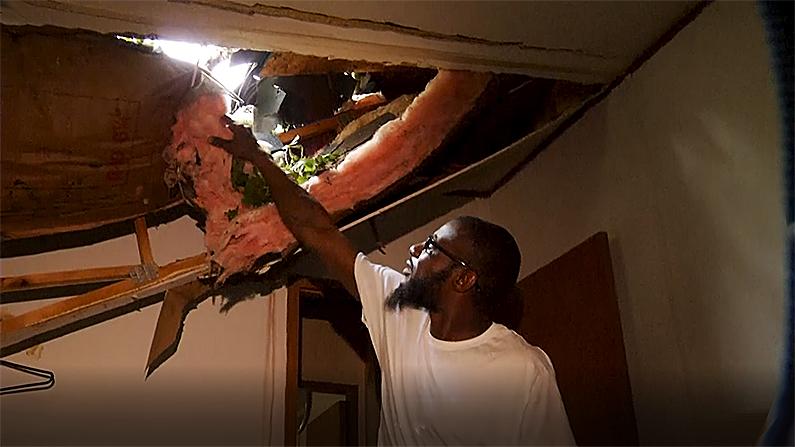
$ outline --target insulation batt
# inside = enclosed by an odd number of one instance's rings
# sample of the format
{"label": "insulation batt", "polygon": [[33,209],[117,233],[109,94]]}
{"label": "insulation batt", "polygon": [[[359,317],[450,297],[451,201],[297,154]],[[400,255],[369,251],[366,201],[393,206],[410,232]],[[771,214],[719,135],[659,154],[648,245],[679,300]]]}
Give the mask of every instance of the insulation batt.
{"label": "insulation batt", "polygon": [[[165,159],[177,167],[181,176],[192,181],[196,196],[195,201],[207,214],[205,243],[212,258],[223,270],[220,282],[233,273],[250,270],[261,256],[271,253],[284,254],[296,248],[297,242],[282,222],[273,203],[255,209],[241,204],[242,195],[232,187],[230,174],[232,159],[226,152],[207,143],[209,135],[230,139],[232,134],[219,119],[227,112],[223,97],[215,95],[203,95],[178,112],[172,143],[164,152]],[[413,170],[442,144],[444,139],[473,107],[491,78],[490,74],[450,71],[440,71],[400,117],[382,126],[371,139],[350,153],[337,167],[312,178],[303,185],[333,216],[338,216],[380,193]],[[238,215],[230,222],[225,213],[234,208],[240,209]]]}

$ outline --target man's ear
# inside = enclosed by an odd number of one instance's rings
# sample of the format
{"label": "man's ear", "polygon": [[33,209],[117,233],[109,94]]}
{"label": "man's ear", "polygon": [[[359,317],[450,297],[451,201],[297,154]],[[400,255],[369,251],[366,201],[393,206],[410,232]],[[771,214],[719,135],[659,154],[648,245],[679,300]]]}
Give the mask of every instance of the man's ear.
{"label": "man's ear", "polygon": [[476,273],[469,269],[462,269],[454,276],[453,283],[454,290],[459,293],[464,293],[475,287],[478,278]]}

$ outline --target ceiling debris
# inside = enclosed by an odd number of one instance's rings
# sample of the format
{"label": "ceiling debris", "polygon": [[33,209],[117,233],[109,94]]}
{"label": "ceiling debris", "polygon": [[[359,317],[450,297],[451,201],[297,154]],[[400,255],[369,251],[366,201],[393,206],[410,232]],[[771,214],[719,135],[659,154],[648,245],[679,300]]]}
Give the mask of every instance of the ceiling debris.
{"label": "ceiling debris", "polygon": [[6,24],[53,25],[111,33],[126,32],[184,41],[208,41],[228,47],[287,52],[331,58],[448,69],[510,73],[587,83],[605,83],[615,78],[668,28],[698,3],[691,1],[661,2],[415,2],[410,9],[398,2],[313,2],[236,0],[232,1],[186,0],[156,3],[107,0],[80,2],[62,0],[36,1],[3,2],[2,22]]}
{"label": "ceiling debris", "polygon": [[[144,243],[139,266],[119,266],[112,273],[92,271],[61,272],[54,278],[36,276],[40,290],[23,285],[18,292],[44,292],[57,286],[80,284],[124,273],[120,281],[3,321],[2,350],[3,356],[161,300],[167,292],[147,363],[147,375],[176,351],[187,312],[211,294],[224,294],[228,307],[254,293],[264,294],[292,279],[303,257],[293,255],[298,245],[279,219],[263,179],[253,167],[206,143],[208,135],[228,136],[219,119],[226,113],[250,126],[261,144],[293,179],[315,196],[344,228],[358,229],[361,223],[479,164],[492,162],[504,153],[510,165],[519,152],[505,150],[530,134],[533,149],[602,86],[514,75],[443,70],[304,56],[297,54],[195,45],[48,27],[2,26],[2,234],[4,249],[9,242],[41,246],[41,237],[51,233],[66,241],[76,230],[102,227],[189,203],[206,238],[207,254],[158,267]],[[422,225],[419,212],[401,226]],[[138,280],[127,276],[145,266],[151,267]],[[195,281],[200,277],[204,284],[227,284],[213,291]],[[452,198],[444,206],[453,206],[469,199]],[[395,230],[387,227],[382,234],[394,238]],[[195,53],[206,46],[212,56]],[[3,277],[3,285],[18,280]],[[147,231],[138,224],[139,236]]]}
{"label": "ceiling debris", "polygon": [[0,320],[0,358],[75,331],[142,308],[162,300],[162,292],[193,281],[209,272],[207,256],[202,254],[174,262],[159,268],[157,277],[143,282],[130,278],[78,296],[67,298],[7,319]]}
{"label": "ceiling debris", "polygon": [[[76,230],[95,228],[172,207],[196,196],[191,182],[177,182],[181,173],[166,171],[172,191],[157,179],[166,168],[160,153],[170,138],[170,127],[178,107],[187,103],[204,89],[222,85],[228,97],[225,107],[234,109],[233,116],[250,124],[257,135],[289,164],[289,169],[302,181],[339,161],[345,153],[365,143],[389,121],[400,117],[404,109],[435,75],[435,70],[404,66],[389,66],[261,51],[241,50],[133,37],[122,40],[96,33],[51,27],[3,26],[3,106],[16,112],[2,114],[3,147],[2,237],[6,254],[25,250],[6,250],[9,241],[50,234],[70,234]],[[366,204],[359,204],[347,219],[468,165],[494,152],[579,104],[599,86],[531,78],[519,75],[495,75],[476,103],[472,102],[468,119],[448,134],[437,152],[410,175]],[[272,63],[274,67],[303,67],[314,72],[262,77]],[[48,73],[53,60],[59,66],[57,77]],[[372,72],[337,72],[357,68],[378,69]],[[223,211],[227,217],[239,206],[231,206]],[[191,64],[168,59],[164,54],[175,56]],[[31,241],[31,245],[54,246]],[[200,50],[212,51],[201,57]]]}
{"label": "ceiling debris", "polygon": [[154,371],[158,367],[175,353],[182,335],[185,319],[188,313],[210,296],[208,287],[198,282],[193,282],[166,290],[163,302],[156,325],[146,365],[146,377],[150,376]]}
{"label": "ceiling debris", "polygon": [[[375,197],[409,174],[437,149],[473,108],[489,83],[491,75],[443,71],[438,73],[428,86],[395,121],[381,117],[396,118],[391,112],[384,112],[375,119],[380,123],[391,121],[374,131],[373,137],[349,154],[339,151],[346,140],[335,146],[327,146],[307,158],[300,147],[270,148],[274,152],[281,150],[287,151],[279,158],[283,169],[309,192],[338,220]],[[220,281],[235,273],[252,270],[263,256],[272,259],[274,254],[282,256],[298,247],[295,240],[282,223],[275,208],[268,198],[267,187],[254,167],[248,166],[237,168],[248,173],[236,175],[235,160],[223,150],[211,146],[207,141],[210,136],[229,136],[221,121],[225,110],[218,96],[201,96],[180,112],[174,130],[174,140],[164,154],[180,175],[178,181],[190,185],[195,194],[191,199],[207,213],[205,224],[207,248],[214,262],[222,268]],[[363,140],[355,131],[348,138]],[[251,200],[256,193],[258,200]]]}

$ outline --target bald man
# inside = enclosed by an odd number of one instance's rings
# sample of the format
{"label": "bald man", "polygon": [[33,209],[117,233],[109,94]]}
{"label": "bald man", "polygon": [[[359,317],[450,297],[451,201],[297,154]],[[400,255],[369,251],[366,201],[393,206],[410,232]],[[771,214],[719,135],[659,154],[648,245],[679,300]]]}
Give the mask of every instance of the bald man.
{"label": "bald man", "polygon": [[503,228],[474,217],[461,217],[445,224],[423,241],[411,247],[409,259],[403,273],[373,263],[340,232],[324,208],[283,173],[258,146],[250,131],[227,122],[234,135],[233,141],[211,138],[211,143],[256,166],[266,180],[282,220],[302,245],[318,254],[330,271],[363,306],[363,314],[382,372],[382,404],[379,445],[573,445],[574,441],[560,396],[551,362],[541,349],[531,346],[519,335],[502,325],[493,322],[494,313],[512,292],[518,277],[520,253],[514,238]]}

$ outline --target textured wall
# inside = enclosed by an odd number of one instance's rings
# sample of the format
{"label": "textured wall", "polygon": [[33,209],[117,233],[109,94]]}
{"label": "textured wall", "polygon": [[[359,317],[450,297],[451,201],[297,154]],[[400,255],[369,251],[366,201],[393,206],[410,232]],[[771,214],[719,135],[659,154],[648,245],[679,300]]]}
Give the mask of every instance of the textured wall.
{"label": "textured wall", "polygon": [[523,275],[529,274],[601,229],[610,235],[617,290],[641,442],[649,444],[736,443],[751,444],[759,433],[775,389],[782,330],[783,288],[783,217],[778,118],[762,25],[753,3],[717,3],[708,7],[699,17],[492,198],[470,204],[388,245],[387,257],[374,252],[373,257],[401,269],[410,243],[421,240],[450,217],[463,214],[477,215],[507,226],[516,236],[523,250]]}

